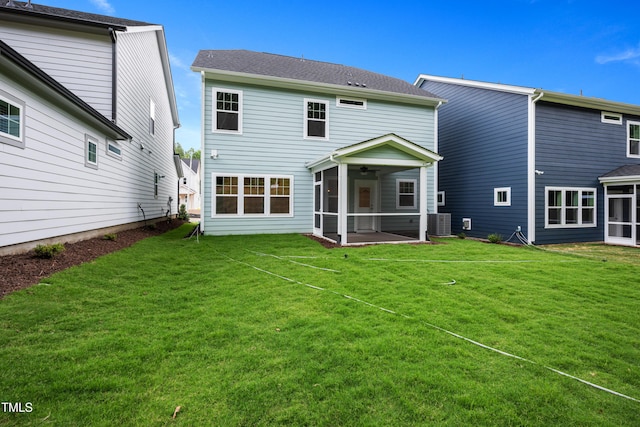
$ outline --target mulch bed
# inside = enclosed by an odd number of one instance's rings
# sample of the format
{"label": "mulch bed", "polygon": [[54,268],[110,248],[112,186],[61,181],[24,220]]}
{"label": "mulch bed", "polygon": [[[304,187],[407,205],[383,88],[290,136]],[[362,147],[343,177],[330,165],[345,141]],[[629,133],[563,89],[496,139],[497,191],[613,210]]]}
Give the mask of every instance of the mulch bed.
{"label": "mulch bed", "polygon": [[35,257],[33,250],[25,254],[0,256],[0,299],[12,292],[28,287],[57,272],[92,260],[106,254],[126,248],[143,239],[153,236],[159,235],[178,227],[186,222],[178,220],[174,220],[170,222],[164,221],[157,222],[155,227],[145,227],[117,232],[116,240],[107,240],[101,237],[91,239],[75,243],[65,243],[65,250],[51,259],[42,259]]}

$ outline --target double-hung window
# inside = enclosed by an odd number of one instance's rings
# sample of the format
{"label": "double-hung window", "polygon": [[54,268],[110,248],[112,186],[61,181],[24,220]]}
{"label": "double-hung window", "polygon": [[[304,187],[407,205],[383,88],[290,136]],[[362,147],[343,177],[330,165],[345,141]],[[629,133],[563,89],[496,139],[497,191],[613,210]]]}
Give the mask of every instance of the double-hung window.
{"label": "double-hung window", "polygon": [[636,122],[628,121],[627,124],[628,128],[627,141],[627,157],[640,157],[640,122]]}
{"label": "double-hung window", "polygon": [[550,228],[591,227],[596,226],[596,188],[569,188],[545,187],[545,227]]}
{"label": "double-hung window", "polygon": [[16,146],[24,149],[24,103],[9,96],[2,91],[0,91],[0,143]]}
{"label": "double-hung window", "polygon": [[329,103],[325,101],[306,99],[304,100],[305,108],[304,137],[307,138],[328,139],[328,111]]}
{"label": "double-hung window", "polygon": [[242,102],[243,95],[242,91],[226,89],[219,89],[213,88],[213,96],[215,101],[214,105],[213,120],[213,132],[238,133],[242,133]]}
{"label": "double-hung window", "polygon": [[287,216],[292,214],[292,188],[293,178],[289,176],[249,175],[213,175],[214,182],[212,215],[260,216],[283,215]]}
{"label": "double-hung window", "polygon": [[396,182],[396,196],[397,194],[396,207],[399,209],[412,209],[416,208],[416,179],[397,179]]}

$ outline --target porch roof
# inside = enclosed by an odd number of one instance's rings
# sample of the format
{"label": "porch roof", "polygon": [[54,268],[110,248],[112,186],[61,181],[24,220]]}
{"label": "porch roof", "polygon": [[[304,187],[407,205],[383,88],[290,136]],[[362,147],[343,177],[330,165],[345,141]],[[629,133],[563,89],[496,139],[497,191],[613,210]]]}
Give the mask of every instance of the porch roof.
{"label": "porch roof", "polygon": [[640,165],[624,165],[603,175],[598,178],[601,183],[619,182],[626,181],[640,181]]}
{"label": "porch roof", "polygon": [[[313,170],[321,170],[339,164],[352,164],[375,165],[403,167],[416,167],[427,166],[443,159],[440,155],[393,133],[391,133],[376,138],[340,148],[316,160],[306,163],[306,167]],[[370,155],[377,149],[389,147],[391,152],[383,153],[377,150],[375,156]],[[393,155],[394,152],[402,155]]]}

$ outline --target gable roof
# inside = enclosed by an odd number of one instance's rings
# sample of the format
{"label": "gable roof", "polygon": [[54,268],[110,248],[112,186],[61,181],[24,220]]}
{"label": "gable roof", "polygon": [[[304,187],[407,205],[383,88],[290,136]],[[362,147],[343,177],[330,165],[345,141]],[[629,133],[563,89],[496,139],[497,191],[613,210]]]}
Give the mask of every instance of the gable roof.
{"label": "gable roof", "polygon": [[201,50],[192,64],[192,70],[204,72],[214,78],[220,78],[235,81],[243,81],[247,83],[259,81],[264,84],[284,87],[285,83],[304,85],[308,88],[331,89],[356,97],[359,92],[361,97],[386,94],[408,99],[415,99],[418,103],[437,104],[446,100],[400,79],[349,66],[275,54],[241,50]]}
{"label": "gable roof", "polygon": [[630,180],[640,180],[640,165],[624,165],[603,175],[599,178],[600,182],[616,182]]}
{"label": "gable roof", "polygon": [[187,158],[183,158],[181,159],[185,166],[190,169],[195,173],[197,173],[200,166],[200,161],[199,159]]}
{"label": "gable roof", "polygon": [[35,4],[28,4],[27,2],[11,1],[6,2],[2,0],[0,4],[0,12],[16,16],[22,16],[35,17],[52,20],[98,27],[105,28],[112,28],[118,30],[123,30],[127,27],[138,26],[147,26],[154,25],[145,22],[119,18],[103,15],[82,12],[78,11]]}
{"label": "gable roof", "polygon": [[[132,139],[130,135],[114,123],[109,120],[83,100],[16,51],[1,40],[0,41],[0,64],[2,64],[3,71],[8,73],[17,80],[21,80],[23,84],[31,86],[35,83],[38,88],[43,88],[50,93],[55,94],[55,102],[59,104],[63,103],[73,108],[82,113],[82,117],[105,130],[110,137],[116,139]],[[40,95],[47,95],[44,91]]]}

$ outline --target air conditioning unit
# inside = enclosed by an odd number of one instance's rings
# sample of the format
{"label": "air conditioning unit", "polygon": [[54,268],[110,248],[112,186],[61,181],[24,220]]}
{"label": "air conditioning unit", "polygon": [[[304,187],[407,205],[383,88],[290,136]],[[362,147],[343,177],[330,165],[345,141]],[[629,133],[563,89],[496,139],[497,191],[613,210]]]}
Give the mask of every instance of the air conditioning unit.
{"label": "air conditioning unit", "polygon": [[451,235],[451,214],[447,213],[438,213],[436,214],[429,214],[427,220],[428,234],[435,236],[447,236]]}

